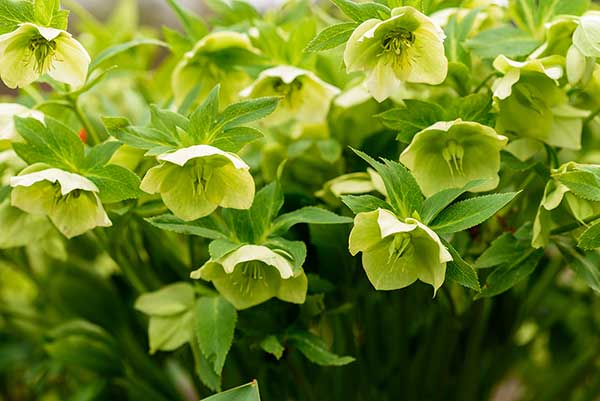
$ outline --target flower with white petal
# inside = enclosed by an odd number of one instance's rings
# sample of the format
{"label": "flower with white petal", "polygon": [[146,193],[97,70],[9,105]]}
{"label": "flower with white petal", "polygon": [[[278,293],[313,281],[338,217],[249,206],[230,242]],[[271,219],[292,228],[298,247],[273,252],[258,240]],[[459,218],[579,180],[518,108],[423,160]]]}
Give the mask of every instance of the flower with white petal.
{"label": "flower with white petal", "polygon": [[184,220],[191,221],[208,215],[219,206],[227,208],[248,209],[253,202],[255,187],[252,176],[249,172],[249,166],[235,154],[223,151],[210,145],[196,145],[162,154],[157,157],[160,164],[150,169],[144,177],[141,183],[141,189],[150,194],[160,193],[164,203],[175,215]]}
{"label": "flower with white petal", "polygon": [[362,259],[363,267],[370,281],[377,290],[392,290],[406,287],[418,280],[432,285],[435,292],[439,289],[445,279],[446,265],[453,258],[436,233],[422,223],[413,218],[407,218],[401,221],[392,212],[380,208],[370,212],[364,212],[357,214],[354,220],[354,225],[349,238],[349,249],[352,256],[362,251]]}
{"label": "flower with white petal", "polygon": [[580,17],[578,25],[573,34],[573,43],[582,54],[587,57],[591,57],[595,58],[600,57],[600,11],[589,11]]}
{"label": "flower with white petal", "polygon": [[348,41],[344,53],[344,61],[348,72],[363,71],[367,73],[365,84],[370,93],[377,101],[381,102],[399,90],[402,82],[440,84],[446,78],[448,67],[448,61],[445,55],[443,43],[445,35],[442,29],[430,18],[421,13],[411,6],[393,8],[390,18],[386,20],[374,19],[367,20],[355,29]]}
{"label": "flower with white petal", "polygon": [[29,117],[33,118],[43,123],[44,121],[44,114],[37,110],[30,109],[20,104],[12,103],[0,103],[0,144],[4,141],[12,141],[21,138],[16,130],[14,122],[14,117],[28,118]]}
{"label": "flower with white petal", "polygon": [[302,304],[305,300],[307,288],[307,277],[301,268],[295,268],[290,254],[280,249],[275,249],[262,245],[256,245],[246,244],[216,259],[211,259],[191,274],[191,278],[212,281],[219,293],[238,309],[245,309],[260,304],[274,297],[287,302]]}
{"label": "flower with white petal", "polygon": [[11,197],[12,205],[32,214],[39,215],[47,215],[57,228],[68,238],[72,238],[96,227],[107,227],[112,225],[105,211],[98,195],[99,190],[93,182],[80,175],[55,168],[50,168],[46,165],[40,163],[29,166],[18,175],[10,179],[10,184],[12,188]]}
{"label": "flower with white petal", "polygon": [[240,93],[242,97],[252,97],[279,96],[281,99],[275,111],[262,120],[268,124],[279,124],[291,120],[307,123],[319,123],[326,119],[332,99],[341,92],[338,88],[323,81],[312,72],[291,66],[283,65],[262,71],[256,81]]}
{"label": "flower with white petal", "polygon": [[449,188],[459,188],[474,180],[485,178],[485,182],[470,190],[474,192],[487,191],[493,189],[498,185],[499,179],[498,173],[500,166],[500,151],[506,145],[508,138],[497,134],[493,128],[474,122],[458,120],[447,122],[438,122],[416,134],[409,145],[401,154],[400,161],[409,168],[425,195],[430,196],[437,192]]}
{"label": "flower with white petal", "polygon": [[81,87],[85,82],[90,62],[90,56],[80,43],[69,33],[63,30],[40,26],[30,23],[23,23],[15,30],[0,36],[0,78],[9,88],[23,87],[28,85],[46,73],[57,81],[69,84],[75,89]]}

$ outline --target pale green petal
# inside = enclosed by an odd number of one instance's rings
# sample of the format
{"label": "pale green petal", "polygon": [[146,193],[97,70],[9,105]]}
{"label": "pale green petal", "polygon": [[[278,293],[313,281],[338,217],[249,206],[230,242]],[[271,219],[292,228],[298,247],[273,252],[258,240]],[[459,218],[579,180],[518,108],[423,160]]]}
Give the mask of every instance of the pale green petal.
{"label": "pale green petal", "polygon": [[544,149],[543,143],[540,141],[529,137],[525,137],[511,140],[505,148],[506,151],[512,154],[521,161],[525,161]]}
{"label": "pale green petal", "polygon": [[25,169],[20,175],[11,178],[10,183],[11,187],[20,187],[18,186],[29,187],[38,182],[45,181],[52,183],[58,182],[60,185],[60,191],[62,195],[66,195],[75,190],[78,189],[86,191],[97,192],[99,191],[95,184],[88,179],[80,175],[55,168],[51,168],[38,171],[32,171],[32,169]]}
{"label": "pale green petal", "polygon": [[547,210],[552,210],[558,207],[562,201],[565,193],[570,191],[567,186],[561,183],[556,180],[550,180],[546,185],[541,203],[541,207],[545,208]]}
{"label": "pale green petal", "polygon": [[48,73],[55,80],[69,84],[74,89],[78,89],[85,83],[89,65],[91,60],[89,55],[83,46],[69,34],[65,32],[56,39],[56,52],[52,66]]}
{"label": "pale green petal", "polygon": [[575,108],[567,104],[564,104],[559,106],[552,108],[554,118],[545,142],[550,145],[564,148],[577,150],[581,148],[581,137],[583,125],[583,119],[589,115],[588,111]]}
{"label": "pale green petal", "polygon": [[[232,153],[223,151],[215,147],[208,145],[196,145],[176,150],[177,151],[161,154],[156,158],[160,161],[166,161],[175,164],[179,166],[183,166],[190,160],[198,158],[206,158],[208,162],[212,158],[217,165],[223,165],[228,160],[236,169],[249,169],[249,166],[241,159],[236,155]],[[222,162],[217,160],[226,159]],[[214,156],[222,156],[220,157],[214,158]]]}
{"label": "pale green petal", "polygon": [[443,41],[438,34],[428,27],[420,27],[415,33],[415,42],[412,48],[408,49],[408,54],[411,61],[410,68],[406,81],[416,83],[424,83],[434,85],[440,84],[445,80],[448,69],[448,61],[445,55]]}
{"label": "pale green petal", "polygon": [[516,69],[511,69],[503,76],[495,80],[492,86],[493,96],[499,99],[505,99],[511,95],[513,85],[519,81],[520,77],[520,70],[515,68]]}
{"label": "pale green petal", "polygon": [[24,87],[37,79],[39,75],[34,69],[34,64],[31,59],[32,55],[29,49],[29,43],[31,38],[36,32],[29,27],[24,28],[20,28],[12,32],[0,36],[0,73],[0,77],[5,84],[10,88]]}
{"label": "pale green petal", "polygon": [[579,25],[576,29],[573,35],[573,43],[585,56],[592,57],[600,57],[600,12],[596,11],[591,11],[580,17]]}
{"label": "pale green petal", "polygon": [[298,276],[283,280],[281,280],[278,292],[277,297],[278,298],[286,302],[301,304],[305,302],[308,284],[308,279],[304,272],[298,275]]}
{"label": "pale green petal", "polygon": [[245,245],[219,259],[217,262],[222,265],[226,273],[232,273],[237,265],[244,262],[253,261],[260,261],[269,266],[275,267],[283,280],[293,276],[293,266],[291,261],[265,246],[259,245]]}
{"label": "pale green petal", "polygon": [[550,233],[552,223],[550,217],[550,213],[544,208],[540,206],[538,209],[534,222],[533,226],[532,243],[532,248],[539,248],[548,246]]}
{"label": "pale green petal", "polygon": [[28,109],[28,108],[20,104],[14,103],[0,103],[0,141],[5,140],[14,140],[20,137],[15,128],[14,121],[15,116],[23,118],[31,117],[41,122],[44,122],[44,114],[40,111]]}
{"label": "pale green petal", "polygon": [[2,229],[0,232],[0,248],[6,248],[19,247],[34,243],[49,232],[52,228],[52,226],[46,217],[27,213],[16,207],[11,206],[9,198],[0,203],[0,220],[2,223]]}
{"label": "pale green petal", "polygon": [[372,248],[381,242],[382,238],[378,223],[379,209],[369,212],[362,212],[357,214],[354,219],[354,225],[349,236],[349,249],[351,254],[355,255],[359,252],[364,252]]}
{"label": "pale green petal", "polygon": [[417,228],[416,220],[412,219],[411,223],[408,224],[399,220],[392,212],[380,208],[376,210],[378,211],[377,222],[381,238],[385,238],[391,235],[399,233],[405,233],[413,231]]}
{"label": "pale green petal", "polygon": [[380,19],[370,19],[361,23],[353,32],[347,42],[344,53],[344,63],[346,66],[347,72],[361,71],[374,64],[374,60],[380,51],[380,43],[375,40],[371,41],[366,38],[363,38],[364,34],[372,29],[382,22]]}
{"label": "pale green petal", "polygon": [[[226,165],[215,170],[208,184],[207,193],[207,197],[221,206],[226,208],[247,209],[252,205],[255,192],[255,186],[253,178],[247,169],[238,169],[231,165]],[[218,203],[215,199],[219,199]]]}
{"label": "pale green petal", "polygon": [[113,225],[105,212],[98,196],[94,193],[84,191],[72,193],[54,202],[51,209],[48,213],[49,218],[54,224],[66,237],[71,238],[82,234],[96,227],[108,227]]}
{"label": "pale green petal", "polygon": [[368,72],[367,77],[364,84],[373,98],[379,102],[383,101],[399,90],[401,86],[401,81],[396,77],[396,73],[390,64],[386,62],[383,58],[379,58],[373,69]]}
{"label": "pale green petal", "polygon": [[402,257],[396,261],[390,261],[389,248],[392,242],[391,237],[380,242],[376,245],[363,253],[362,260],[364,269],[370,281],[376,290],[392,290],[406,287],[413,283],[418,279],[420,266],[418,265],[413,257]]}

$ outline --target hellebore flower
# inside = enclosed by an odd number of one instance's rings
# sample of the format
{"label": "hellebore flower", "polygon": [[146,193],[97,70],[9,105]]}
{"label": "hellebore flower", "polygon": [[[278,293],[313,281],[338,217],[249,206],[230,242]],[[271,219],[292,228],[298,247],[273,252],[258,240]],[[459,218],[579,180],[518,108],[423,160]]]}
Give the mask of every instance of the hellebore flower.
{"label": "hellebore flower", "polygon": [[365,84],[372,96],[379,102],[383,101],[399,89],[401,82],[440,84],[447,76],[448,61],[445,56],[443,42],[445,35],[440,27],[432,20],[415,9],[409,6],[394,8],[388,20],[369,19],[356,28],[347,43],[344,53],[344,61],[348,72],[363,71],[367,73]]}
{"label": "hellebore flower", "polygon": [[245,309],[259,304],[275,297],[287,302],[302,304],[305,300],[307,288],[307,277],[301,268],[295,268],[291,256],[286,251],[279,249],[272,249],[263,245],[242,245],[236,249],[216,259],[211,259],[191,274],[191,278],[212,281],[218,292],[238,309]]}
{"label": "hellebore flower", "polygon": [[57,228],[68,238],[72,238],[96,227],[107,227],[112,225],[105,211],[98,195],[99,190],[93,182],[83,176],[55,168],[50,168],[44,164],[38,163],[25,168],[18,176],[10,178],[10,184],[13,188],[11,194],[11,201],[12,205],[34,215],[47,215]]}
{"label": "hellebore flower", "polygon": [[283,65],[262,71],[255,82],[239,94],[244,97],[251,97],[278,96],[282,97],[276,110],[264,119],[264,123],[275,125],[294,119],[300,122],[309,123],[319,123],[326,119],[332,99],[341,92],[338,88],[323,81],[310,71]]}
{"label": "hellebore flower", "polygon": [[589,11],[579,18],[579,24],[573,34],[573,43],[584,56],[595,58],[600,57],[600,11]]}
{"label": "hellebore flower", "polygon": [[228,208],[247,209],[252,205],[255,189],[253,178],[249,172],[249,166],[235,154],[223,151],[215,147],[207,145],[195,145],[160,155],[156,158],[162,163],[148,170],[141,183],[141,189],[148,193],[160,193],[164,203],[175,215],[184,220],[191,221],[208,215],[219,206]]}
{"label": "hellebore flower", "polygon": [[14,118],[15,116],[23,118],[31,117],[43,123],[44,121],[44,114],[39,111],[30,109],[20,104],[12,103],[0,103],[0,146],[3,141],[11,141],[21,137],[15,129]]}
{"label": "hellebore flower", "polygon": [[204,99],[216,84],[221,83],[220,98],[220,103],[224,105],[229,104],[238,98],[238,93],[252,82],[247,73],[240,68],[256,57],[259,50],[253,47],[247,35],[241,33],[228,31],[221,31],[208,34],[198,41],[192,50],[187,52],[174,69],[171,82],[173,92],[177,104],[181,104],[190,91],[198,85],[201,85],[198,99]]}
{"label": "hellebore flower", "polygon": [[469,182],[478,179],[487,179],[484,183],[471,189],[474,192],[486,191],[495,188],[499,181],[498,173],[500,166],[500,151],[506,144],[508,139],[504,136],[498,135],[494,129],[475,122],[468,122],[458,119],[450,122],[439,122],[421,131],[414,136],[411,143],[401,154],[400,160],[412,173],[425,195],[429,196],[444,189],[462,187]]}
{"label": "hellebore flower", "polygon": [[557,210],[561,204],[568,208],[568,213],[581,222],[585,219],[600,213],[600,202],[587,199],[574,192],[566,185],[560,181],[561,177],[567,176],[573,173],[589,173],[596,177],[596,181],[600,175],[600,168],[596,165],[579,164],[574,162],[569,162],[552,171],[551,178],[546,185],[541,203],[534,221],[533,230],[532,247],[537,248],[544,247],[548,245],[551,230],[555,225],[551,215],[551,211]]}
{"label": "hellebore flower", "polygon": [[407,287],[418,279],[433,286],[435,293],[443,283],[445,276],[447,262],[452,260],[452,256],[443,244],[437,234],[416,219],[408,218],[401,221],[390,211],[379,208],[370,212],[364,212],[357,214],[354,220],[354,225],[349,238],[349,249],[352,255],[362,252],[362,263],[370,281],[377,290],[392,290]]}
{"label": "hellebore flower", "polygon": [[55,80],[68,84],[75,88],[81,87],[85,82],[90,62],[90,56],[80,43],[73,38],[71,34],[65,31],[53,28],[38,26],[31,23],[21,23],[17,29],[12,32],[0,35],[0,78],[9,88],[23,87],[28,85],[46,73]]}
{"label": "hellebore flower", "polygon": [[339,199],[342,195],[353,194],[363,194],[376,191],[387,197],[387,193],[381,176],[374,169],[368,168],[366,172],[359,172],[341,175],[324,183],[322,190],[316,191],[315,195],[321,198],[330,204],[335,205],[339,203]]}
{"label": "hellebore flower", "polygon": [[521,62],[511,60],[500,54],[494,61],[494,67],[505,74],[494,83],[493,88],[494,95],[499,111],[496,123],[496,130],[501,133],[509,132],[519,136],[530,137],[550,145],[564,148],[577,149],[581,148],[581,140],[582,120],[588,113],[570,106],[566,95],[558,86],[556,81],[563,76],[563,69],[561,65],[562,57],[554,56]]}

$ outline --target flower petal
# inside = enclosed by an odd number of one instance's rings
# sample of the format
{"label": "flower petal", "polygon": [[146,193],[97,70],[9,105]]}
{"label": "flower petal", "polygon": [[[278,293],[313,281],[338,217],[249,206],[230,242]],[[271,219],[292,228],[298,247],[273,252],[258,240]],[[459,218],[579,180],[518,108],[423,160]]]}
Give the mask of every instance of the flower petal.
{"label": "flower petal", "polygon": [[56,51],[52,65],[48,73],[55,80],[69,84],[74,89],[80,88],[85,83],[89,66],[91,59],[84,47],[68,33],[65,32],[55,40],[56,44]]}

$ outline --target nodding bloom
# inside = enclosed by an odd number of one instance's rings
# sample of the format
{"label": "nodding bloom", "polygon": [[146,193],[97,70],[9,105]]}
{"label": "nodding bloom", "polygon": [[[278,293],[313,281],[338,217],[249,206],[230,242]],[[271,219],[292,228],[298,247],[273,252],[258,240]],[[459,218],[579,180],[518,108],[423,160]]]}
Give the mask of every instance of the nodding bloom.
{"label": "nodding bloom", "polygon": [[369,280],[377,290],[392,290],[406,287],[418,280],[432,285],[435,293],[443,283],[445,276],[447,262],[453,258],[436,233],[414,218],[408,218],[401,220],[390,211],[380,208],[370,212],[361,212],[355,216],[354,225],[349,238],[349,250],[353,256],[362,251],[362,263]]}
{"label": "nodding bloom", "polygon": [[99,190],[93,182],[83,176],[38,163],[25,168],[19,175],[11,178],[10,183],[12,188],[11,197],[12,205],[34,215],[46,215],[66,237],[71,238],[82,234],[96,227],[107,227],[112,225],[105,211],[98,195]]}
{"label": "nodding bloom", "polygon": [[44,121],[44,114],[39,111],[30,109],[20,104],[12,103],[0,103],[0,148],[3,141],[13,141],[19,139],[20,136],[16,130],[14,122],[14,116],[24,118],[31,117],[43,123]]}
{"label": "nodding bloom", "polygon": [[215,147],[207,145],[195,145],[193,146],[162,154],[157,157],[160,164],[148,170],[141,183],[141,189],[150,194],[159,193],[166,206],[178,217],[184,220],[189,221],[209,215],[219,206],[240,209],[248,209],[254,200],[255,186],[247,164],[235,154],[223,151]]}
{"label": "nodding bloom", "polygon": [[295,267],[292,255],[276,246],[255,245],[245,244],[214,259],[212,258],[196,271],[192,272],[191,277],[195,279],[201,279],[212,282],[221,295],[234,305],[238,309],[245,309],[257,305],[275,297],[284,301],[299,304],[304,303],[307,290],[307,278],[301,267]]}
{"label": "nodding bloom", "polygon": [[344,54],[344,61],[348,72],[363,71],[367,73],[365,84],[370,93],[377,101],[381,102],[399,90],[402,82],[437,84],[443,82],[447,74],[448,61],[445,55],[443,43],[445,35],[442,29],[431,19],[412,7],[407,6],[393,9],[388,20],[372,19],[365,21],[357,27],[347,42]]}
{"label": "nodding bloom", "polygon": [[341,92],[338,88],[323,81],[310,71],[283,65],[262,71],[256,81],[240,93],[244,97],[280,96],[282,98],[274,112],[262,120],[264,123],[276,125],[291,120],[307,123],[319,123],[326,119],[332,99]]}
{"label": "nodding bloom", "polygon": [[500,54],[494,61],[494,67],[505,75],[494,82],[493,89],[494,100],[499,110],[496,122],[496,130],[501,133],[510,133],[519,137],[529,137],[553,146],[575,149],[579,149],[581,145],[582,120],[589,112],[580,110],[569,105],[567,96],[564,91],[559,88],[557,80],[563,76],[562,57],[554,56],[520,62],[512,60]]}
{"label": "nodding bloom", "polygon": [[224,105],[230,104],[239,98],[239,92],[251,83],[250,77],[241,67],[249,63],[258,56],[259,50],[253,47],[248,36],[241,33],[230,31],[221,31],[208,34],[196,43],[193,49],[185,54],[182,60],[178,63],[173,72],[171,83],[177,105],[182,103],[191,90],[200,84],[200,92],[197,99],[204,99],[216,84],[221,84],[220,97],[220,103]]}
{"label": "nodding bloom", "polygon": [[75,89],[81,87],[85,82],[90,62],[90,56],[80,43],[69,33],[63,30],[40,26],[30,23],[21,23],[17,29],[12,32],[0,35],[0,78],[9,88],[23,87],[28,85],[46,73],[57,81],[69,84]]}
{"label": "nodding bloom", "polygon": [[498,185],[499,179],[498,173],[500,166],[500,151],[506,144],[508,140],[505,136],[498,135],[493,128],[474,122],[469,122],[458,119],[450,122],[439,122],[421,131],[414,136],[411,143],[403,152],[400,157],[400,161],[409,168],[425,195],[429,196],[444,189],[462,187],[469,182],[478,179],[486,179],[483,183],[470,190],[474,192],[485,191],[493,189]]}

